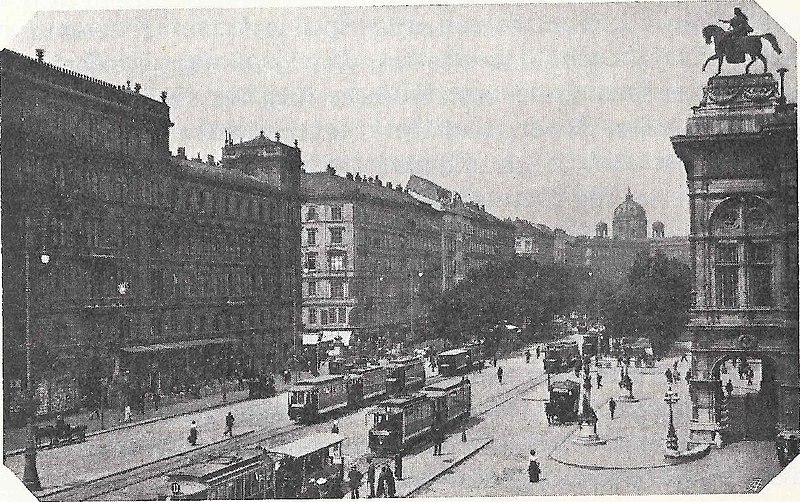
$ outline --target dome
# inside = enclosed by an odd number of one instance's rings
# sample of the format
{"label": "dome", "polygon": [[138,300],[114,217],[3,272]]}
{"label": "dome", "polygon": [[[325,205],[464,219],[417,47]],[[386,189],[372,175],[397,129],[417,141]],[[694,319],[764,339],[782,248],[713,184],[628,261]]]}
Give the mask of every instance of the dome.
{"label": "dome", "polygon": [[621,217],[624,218],[646,218],[646,214],[644,209],[640,204],[633,200],[633,197],[629,187],[625,199],[614,211],[614,219]]}

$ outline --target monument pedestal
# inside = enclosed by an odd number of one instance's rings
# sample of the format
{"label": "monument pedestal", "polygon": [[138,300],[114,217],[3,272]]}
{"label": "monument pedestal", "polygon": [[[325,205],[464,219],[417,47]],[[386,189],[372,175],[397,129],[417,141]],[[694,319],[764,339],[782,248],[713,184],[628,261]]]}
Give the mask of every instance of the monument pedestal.
{"label": "monument pedestal", "polygon": [[580,429],[578,433],[573,439],[573,443],[586,446],[595,446],[604,445],[608,442],[602,438],[590,427],[585,426]]}

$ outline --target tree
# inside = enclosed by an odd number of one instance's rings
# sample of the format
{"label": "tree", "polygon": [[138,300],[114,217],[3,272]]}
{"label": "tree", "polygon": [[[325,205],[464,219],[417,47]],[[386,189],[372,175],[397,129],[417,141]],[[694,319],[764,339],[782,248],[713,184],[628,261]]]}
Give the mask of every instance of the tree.
{"label": "tree", "polygon": [[661,253],[657,253],[653,256],[639,255],[629,271],[627,283],[616,294],[612,295],[605,307],[608,327],[618,336],[645,337],[650,339],[654,352],[658,354],[664,354],[670,345],[683,332],[688,320],[688,313],[691,302],[691,271],[689,267],[672,258],[667,258]]}

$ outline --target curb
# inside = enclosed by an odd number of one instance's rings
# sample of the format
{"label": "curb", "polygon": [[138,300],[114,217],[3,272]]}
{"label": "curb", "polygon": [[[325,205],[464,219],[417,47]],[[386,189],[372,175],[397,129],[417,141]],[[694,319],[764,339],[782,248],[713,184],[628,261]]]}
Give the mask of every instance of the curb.
{"label": "curb", "polygon": [[[159,417],[153,417],[140,421],[116,426],[111,428],[103,429],[86,434],[86,439],[99,435],[135,427],[182,416],[213,410],[226,406],[238,404],[246,401],[257,400],[255,399],[243,398],[213,405],[196,410],[175,413]],[[25,447],[9,451],[5,453],[6,457],[16,456],[24,453]],[[50,446],[37,448],[37,452],[51,450]],[[78,443],[68,443],[71,444],[80,444]]]}
{"label": "curb", "polygon": [[461,464],[479,452],[485,447],[493,442],[495,438],[490,438],[481,445],[458,460],[450,464],[443,470],[435,474],[430,478],[422,483],[418,486],[407,493],[400,496],[400,497],[405,498],[411,496],[447,473],[455,467]]}

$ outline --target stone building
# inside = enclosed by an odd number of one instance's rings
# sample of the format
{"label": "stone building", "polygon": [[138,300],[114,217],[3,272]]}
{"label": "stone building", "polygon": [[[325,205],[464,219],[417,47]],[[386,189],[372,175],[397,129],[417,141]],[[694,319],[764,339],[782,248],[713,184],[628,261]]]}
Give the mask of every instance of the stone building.
{"label": "stone building", "polygon": [[394,186],[375,177],[347,174],[342,178],[329,166],[325,172],[303,172],[302,177],[303,204],[302,215],[303,321],[307,340],[312,343],[321,334],[324,341],[341,337],[343,342],[365,347],[390,341],[410,340],[416,337],[415,326],[426,313],[432,299],[438,294],[442,280],[441,249],[442,220],[436,210],[410,196],[400,185]]}
{"label": "stone building", "polygon": [[[690,205],[690,237],[695,299],[688,326],[691,337],[692,377],[689,389],[692,410],[688,444],[710,444],[717,432],[727,441],[743,438],[774,437],[776,429],[800,427],[798,371],[798,275],[797,123],[796,104],[787,104],[772,74],[758,74],[710,77],[701,101],[687,120],[686,133],[671,138],[675,152],[682,161],[686,171]],[[742,383],[742,369],[756,375],[750,386]]]}
{"label": "stone building", "polygon": [[647,239],[647,217],[644,209],[634,198],[629,187],[624,201],[616,207],[613,214],[612,227],[612,235],[614,239],[623,240]]}
{"label": "stone building", "polygon": [[[60,412],[95,402],[102,391],[114,405],[140,398],[145,391],[168,393],[233,375],[270,369],[270,362],[284,361],[288,348],[293,344],[292,277],[298,277],[299,245],[289,237],[299,231],[299,185],[300,151],[276,142],[271,154],[285,183],[280,186],[239,170],[233,158],[228,168],[169,155],[170,116],[164,92],[160,102],[142,95],[139,85],[117,86],[43,62],[43,53],[35,60],[5,49],[0,54],[3,97],[3,158],[2,185],[4,413],[16,409],[25,381],[25,255],[31,256],[30,330],[32,335],[32,374],[41,414]],[[225,145],[234,158],[240,149]],[[47,254],[47,265],[38,258]]]}
{"label": "stone building", "polygon": [[481,267],[489,263],[510,258],[514,255],[514,225],[509,221],[504,221],[487,212],[484,207],[472,201],[464,202],[458,193],[450,191],[422,177],[411,175],[407,187],[410,194],[431,205],[441,212],[442,224],[441,246],[442,290],[450,289],[460,282],[470,270]]}
{"label": "stone building", "polygon": [[532,223],[526,220],[517,218],[511,222],[515,228],[515,251],[516,255],[531,259],[540,263],[551,263],[556,260],[555,253],[555,232],[545,225]]}

